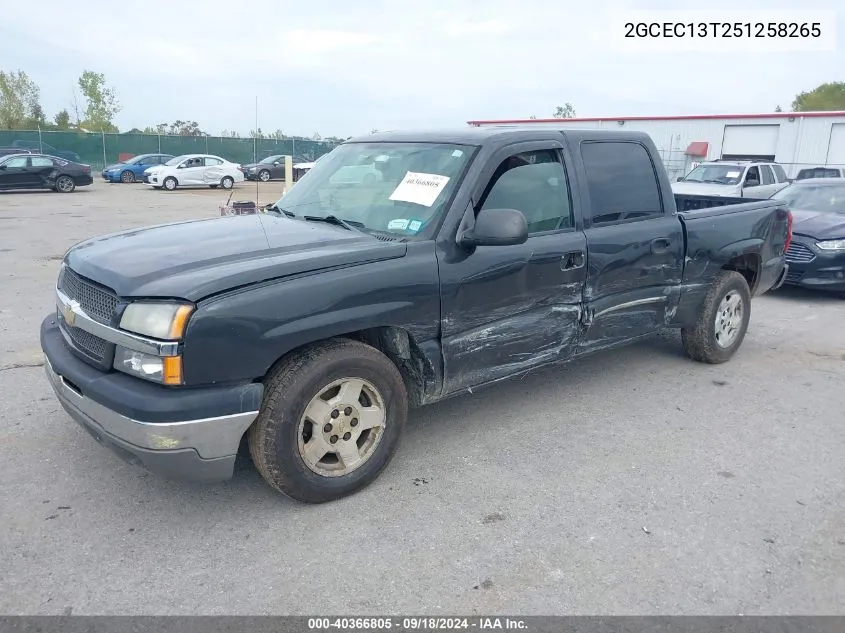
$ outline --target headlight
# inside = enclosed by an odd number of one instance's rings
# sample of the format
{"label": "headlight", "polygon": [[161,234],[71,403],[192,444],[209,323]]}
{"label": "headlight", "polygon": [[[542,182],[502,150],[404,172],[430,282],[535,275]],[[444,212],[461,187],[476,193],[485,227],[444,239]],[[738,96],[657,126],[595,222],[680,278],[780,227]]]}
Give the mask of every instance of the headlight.
{"label": "headlight", "polygon": [[117,370],[144,379],[167,385],[182,385],[182,360],[180,356],[160,357],[131,350],[118,346],[115,351],[113,367]]}
{"label": "headlight", "polygon": [[253,173],[257,171],[257,169],[256,167],[252,167],[247,170],[251,173]]}
{"label": "headlight", "polygon": [[837,239],[835,240],[829,240],[825,241],[817,242],[816,246],[821,249],[831,251],[845,250],[845,239]]}
{"label": "headlight", "polygon": [[129,304],[123,313],[120,323],[121,329],[138,334],[160,339],[180,339],[183,335],[188,318],[193,310],[193,306],[179,303],[166,303],[138,302]]}

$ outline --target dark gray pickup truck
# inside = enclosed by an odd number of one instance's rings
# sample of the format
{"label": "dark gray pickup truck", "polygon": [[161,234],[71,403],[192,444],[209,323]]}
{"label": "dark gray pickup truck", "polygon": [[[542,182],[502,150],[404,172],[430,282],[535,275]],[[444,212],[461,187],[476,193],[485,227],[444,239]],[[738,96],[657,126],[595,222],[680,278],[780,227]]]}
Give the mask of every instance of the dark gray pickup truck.
{"label": "dark gray pickup truck", "polygon": [[228,479],[244,435],[256,467],[272,487],[304,502],[325,502],[354,492],[376,479],[395,451],[410,408],[467,392],[534,369],[625,344],[664,328],[680,328],[687,355],[708,364],[726,362],[740,346],[749,323],[752,296],[780,286],[786,273],[784,254],[791,238],[791,212],[779,201],[734,202],[697,196],[675,196],[651,139],[644,133],[481,128],[439,133],[384,133],[346,142],[327,155],[281,199],[262,213],[156,226],[86,240],[67,251],[56,286],[57,309],[41,323],[41,341],[49,380],[65,410],[97,439],[131,461],[168,476],[207,481]]}

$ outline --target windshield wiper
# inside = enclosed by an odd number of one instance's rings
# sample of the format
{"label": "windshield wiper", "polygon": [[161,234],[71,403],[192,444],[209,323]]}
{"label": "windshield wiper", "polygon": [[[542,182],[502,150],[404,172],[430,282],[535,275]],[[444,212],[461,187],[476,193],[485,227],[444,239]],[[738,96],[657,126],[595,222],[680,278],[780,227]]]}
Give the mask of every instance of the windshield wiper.
{"label": "windshield wiper", "polygon": [[265,207],[266,210],[274,211],[278,213],[281,213],[288,217],[296,217],[294,213],[286,209],[279,207],[275,202]]}
{"label": "windshield wiper", "polygon": [[340,226],[348,230],[361,232],[365,227],[364,223],[359,222],[344,220],[333,215],[323,216],[316,216],[304,215],[303,218],[308,221],[315,221],[324,222]]}

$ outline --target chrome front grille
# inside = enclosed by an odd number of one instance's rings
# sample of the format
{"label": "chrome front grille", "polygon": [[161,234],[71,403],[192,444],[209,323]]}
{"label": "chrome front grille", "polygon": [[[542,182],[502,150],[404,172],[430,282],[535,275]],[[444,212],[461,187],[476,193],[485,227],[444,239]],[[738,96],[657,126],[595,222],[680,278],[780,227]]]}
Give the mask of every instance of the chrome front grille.
{"label": "chrome front grille", "polygon": [[92,318],[104,324],[110,324],[118,303],[116,294],[91,282],[80,276],[69,268],[63,267],[58,286],[60,291],[73,300],[77,301],[82,310]]}
{"label": "chrome front grille", "polygon": [[814,252],[810,248],[803,244],[795,242],[791,242],[785,258],[787,263],[808,263],[814,260],[816,256]]}

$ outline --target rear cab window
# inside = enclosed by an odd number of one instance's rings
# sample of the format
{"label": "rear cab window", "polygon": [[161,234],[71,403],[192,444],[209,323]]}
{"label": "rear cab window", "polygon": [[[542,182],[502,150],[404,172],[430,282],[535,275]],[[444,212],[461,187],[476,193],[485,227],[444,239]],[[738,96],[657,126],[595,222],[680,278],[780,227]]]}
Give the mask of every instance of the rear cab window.
{"label": "rear cab window", "polygon": [[637,141],[585,141],[580,148],[586,173],[591,209],[591,226],[600,226],[642,220],[662,216],[664,211],[657,172],[647,149]]}

